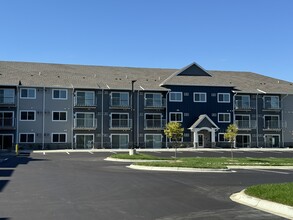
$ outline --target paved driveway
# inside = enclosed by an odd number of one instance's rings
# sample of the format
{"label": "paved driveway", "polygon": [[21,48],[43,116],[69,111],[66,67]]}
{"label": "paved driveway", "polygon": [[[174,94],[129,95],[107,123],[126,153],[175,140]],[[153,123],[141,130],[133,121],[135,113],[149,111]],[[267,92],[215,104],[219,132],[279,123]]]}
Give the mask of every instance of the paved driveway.
{"label": "paved driveway", "polygon": [[0,163],[0,219],[114,219],[179,219],[283,219],[233,202],[228,198],[232,193],[237,192],[250,185],[271,182],[284,182],[293,181],[293,171],[255,170],[240,170],[235,173],[189,173],[138,171],[126,168],[127,163],[107,162],[103,160],[110,153],[84,153],[33,154],[29,157],[16,157]]}

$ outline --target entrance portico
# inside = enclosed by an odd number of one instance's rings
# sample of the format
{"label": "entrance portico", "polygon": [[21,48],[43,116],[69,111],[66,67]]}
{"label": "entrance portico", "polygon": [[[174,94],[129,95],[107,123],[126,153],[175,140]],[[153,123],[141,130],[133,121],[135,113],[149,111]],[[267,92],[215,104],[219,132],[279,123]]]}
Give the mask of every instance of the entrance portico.
{"label": "entrance portico", "polygon": [[215,138],[215,134],[218,129],[219,129],[217,125],[206,115],[200,115],[199,117],[193,125],[189,128],[193,134],[193,145],[195,148],[202,147],[214,147],[216,143]]}

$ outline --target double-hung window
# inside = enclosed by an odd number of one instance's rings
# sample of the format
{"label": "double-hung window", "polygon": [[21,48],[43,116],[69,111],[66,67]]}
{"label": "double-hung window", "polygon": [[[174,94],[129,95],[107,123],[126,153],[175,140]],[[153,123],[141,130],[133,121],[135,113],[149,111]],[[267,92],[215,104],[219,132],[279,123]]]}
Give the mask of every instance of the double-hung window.
{"label": "double-hung window", "polygon": [[32,88],[21,88],[20,91],[20,98],[23,99],[36,99],[36,89]]}
{"label": "double-hung window", "polygon": [[53,99],[58,100],[67,100],[67,90],[65,89],[53,89],[52,92]]}
{"label": "double-hung window", "polygon": [[75,128],[95,128],[96,126],[95,114],[91,112],[77,112],[75,116]]}
{"label": "double-hung window", "polygon": [[206,93],[200,92],[194,92],[193,94],[194,98],[194,102],[206,102],[207,101],[206,96],[207,96]]}
{"label": "double-hung window", "polygon": [[182,92],[170,92],[169,97],[169,101],[172,102],[182,102]]}
{"label": "double-hung window", "polygon": [[19,136],[20,143],[34,143],[35,141],[35,133],[20,133]]}
{"label": "double-hung window", "polygon": [[279,109],[280,107],[279,97],[277,96],[264,96],[264,108],[267,109]]}
{"label": "double-hung window", "polygon": [[111,128],[130,128],[130,124],[129,115],[128,113],[112,113],[111,116]]}
{"label": "double-hung window", "polygon": [[218,98],[217,96],[218,100],[218,103],[230,103],[230,94],[228,93],[218,93]]}

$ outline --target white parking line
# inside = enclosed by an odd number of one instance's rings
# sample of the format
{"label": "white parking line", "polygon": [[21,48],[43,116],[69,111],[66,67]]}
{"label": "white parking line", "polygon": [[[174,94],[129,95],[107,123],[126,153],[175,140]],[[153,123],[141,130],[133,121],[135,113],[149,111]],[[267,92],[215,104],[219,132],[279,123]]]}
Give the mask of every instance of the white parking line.
{"label": "white parking line", "polygon": [[240,151],[235,151],[235,153],[241,153],[239,154],[245,153]]}
{"label": "white parking line", "polygon": [[272,153],[281,154],[284,152],[280,152],[276,151]]}
{"label": "white parking line", "polygon": [[225,152],[218,151],[214,151],[214,153],[224,154],[223,153]]}
{"label": "white parking line", "polygon": [[117,154],[117,152],[113,151],[109,151],[112,153]]}
{"label": "white parking line", "polygon": [[69,152],[65,152],[69,155],[71,154]]}
{"label": "white parking line", "polygon": [[262,154],[264,152],[258,151],[253,152],[256,153]]}
{"label": "white parking line", "polygon": [[89,151],[88,152],[88,153],[93,154],[95,154],[93,152]]}
{"label": "white parking line", "polygon": [[256,171],[265,172],[273,173],[282,174],[287,174],[285,175],[291,174],[287,172],[275,171],[271,170],[267,170],[255,169]]}
{"label": "white parking line", "polygon": [[43,155],[46,155],[45,151],[44,153],[43,151]]}
{"label": "white parking line", "polygon": [[156,151],[152,151],[152,153],[162,154],[160,153],[162,152]]}

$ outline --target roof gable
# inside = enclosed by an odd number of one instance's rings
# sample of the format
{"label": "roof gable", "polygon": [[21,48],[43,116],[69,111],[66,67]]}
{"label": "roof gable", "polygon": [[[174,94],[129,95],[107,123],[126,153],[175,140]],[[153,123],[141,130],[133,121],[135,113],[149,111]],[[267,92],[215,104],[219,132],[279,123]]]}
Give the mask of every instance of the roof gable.
{"label": "roof gable", "polygon": [[192,130],[196,128],[204,128],[202,127],[211,128],[219,129],[219,128],[205,113],[204,115],[200,115],[198,119],[196,121],[189,129]]}
{"label": "roof gable", "polygon": [[207,71],[202,68],[202,67],[195,63],[193,63],[188,66],[178,71],[177,77],[178,76],[211,76]]}

